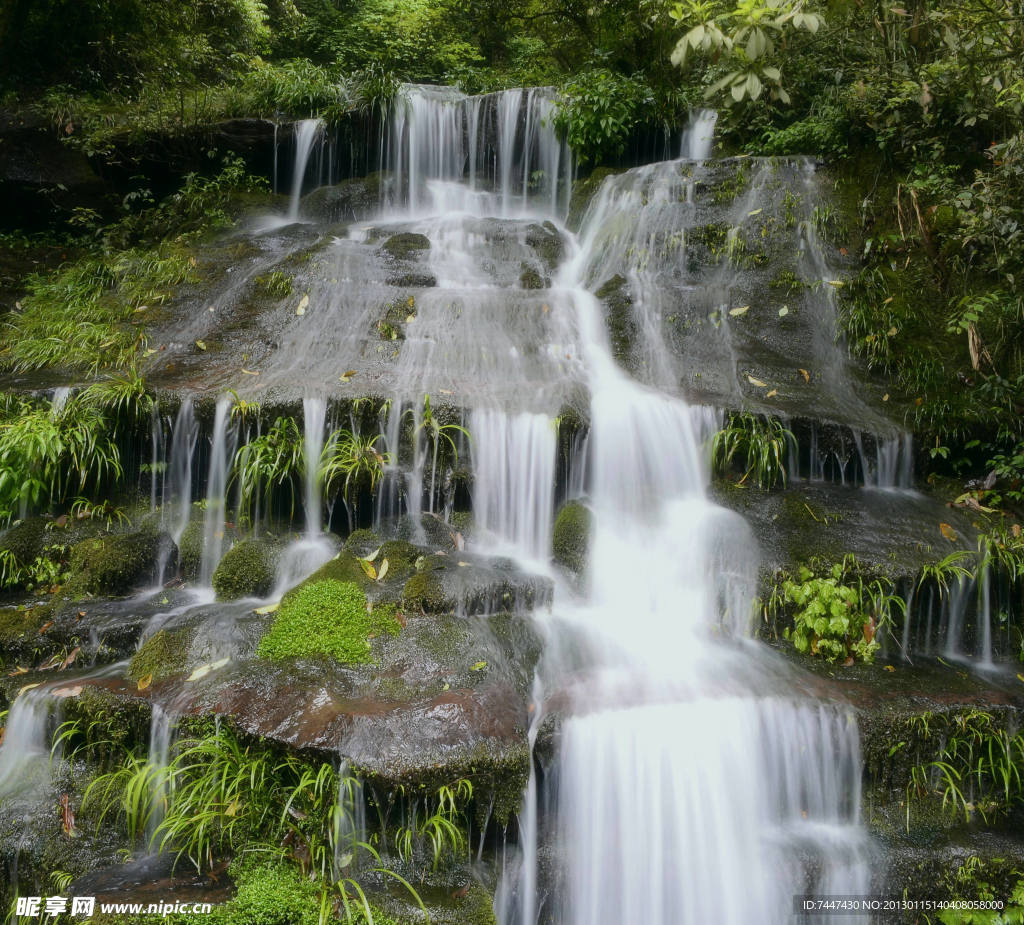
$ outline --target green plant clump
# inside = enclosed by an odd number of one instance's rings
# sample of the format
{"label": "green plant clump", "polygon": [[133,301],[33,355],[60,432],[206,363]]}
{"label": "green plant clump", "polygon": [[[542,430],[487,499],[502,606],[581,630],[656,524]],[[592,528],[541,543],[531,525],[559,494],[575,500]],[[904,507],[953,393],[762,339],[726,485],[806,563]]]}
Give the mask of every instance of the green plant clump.
{"label": "green plant clump", "polygon": [[371,660],[371,638],[382,633],[397,635],[400,630],[393,605],[380,605],[371,608],[364,593],[353,583],[327,580],[302,586],[282,602],[272,626],[259,643],[258,654],[264,658],[279,659],[296,656],[328,655],[343,663],[363,663]]}
{"label": "green plant clump", "polygon": [[722,478],[730,471],[734,462],[744,457],[743,474],[738,483],[742,485],[753,476],[758,488],[766,490],[786,483],[787,475],[784,461],[788,443],[794,440],[792,433],[776,418],[765,418],[749,413],[732,413],[723,429],[715,434],[712,444],[712,462],[715,473]]}
{"label": "green plant clump", "polygon": [[877,628],[870,613],[865,609],[859,589],[843,583],[844,571],[842,564],[835,564],[826,577],[816,577],[808,568],[800,567],[799,582],[788,580],[783,583],[783,592],[787,600],[798,608],[794,618],[794,625],[790,638],[798,651],[820,656],[830,661],[858,658],[869,663],[880,646],[875,637]]}

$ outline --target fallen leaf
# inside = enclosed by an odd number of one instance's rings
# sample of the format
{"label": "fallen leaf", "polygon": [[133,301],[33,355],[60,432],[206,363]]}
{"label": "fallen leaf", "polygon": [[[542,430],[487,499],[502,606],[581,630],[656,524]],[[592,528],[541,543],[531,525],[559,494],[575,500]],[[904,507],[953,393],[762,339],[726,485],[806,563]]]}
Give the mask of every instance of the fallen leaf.
{"label": "fallen leaf", "polygon": [[939,526],[940,531],[945,538],[951,542],[957,540],[957,533],[949,524],[942,522]]}
{"label": "fallen leaf", "polygon": [[41,682],[36,682],[24,686],[20,688],[18,692],[18,696],[30,690],[37,688],[41,686]]}
{"label": "fallen leaf", "polygon": [[44,634],[49,628],[53,626],[53,622],[52,620],[43,624],[38,631],[40,635]]}
{"label": "fallen leaf", "polygon": [[192,673],[186,680],[188,682],[193,682],[201,679],[210,673],[211,669],[211,665],[204,665],[195,669]]}
{"label": "fallen leaf", "polygon": [[371,579],[376,580],[377,576],[376,570],[371,562],[365,559],[359,559],[360,564],[365,574]]}
{"label": "fallen leaf", "polygon": [[896,326],[892,326],[887,332],[887,336],[892,337],[896,336],[898,330]]}
{"label": "fallen leaf", "polygon": [[442,394],[449,395],[454,395],[454,390],[441,389],[438,391]]}
{"label": "fallen leaf", "polygon": [[60,670],[64,670],[68,667],[75,661],[81,650],[81,646],[76,646],[66,657],[60,665]]}
{"label": "fallen leaf", "polygon": [[1012,534],[1015,538],[1019,538],[1021,535],[1021,527],[1019,523],[1014,523],[1011,527]]}
{"label": "fallen leaf", "polygon": [[376,550],[365,557],[363,557],[363,561],[370,562],[374,562],[381,551],[382,547],[378,547]]}
{"label": "fallen leaf", "polygon": [[834,287],[839,288],[844,286],[844,282],[839,280],[828,280],[828,284]]}
{"label": "fallen leaf", "polygon": [[789,312],[788,306],[784,306],[779,309],[778,313],[779,317],[785,317]]}
{"label": "fallen leaf", "polygon": [[280,606],[280,602],[276,602],[256,609],[254,612],[259,615],[264,615],[271,614],[277,611]]}
{"label": "fallen leaf", "polygon": [[891,665],[885,665],[883,670],[886,670],[890,672],[895,672],[895,667]]}
{"label": "fallen leaf", "polygon": [[63,699],[66,698],[77,697],[83,692],[83,685],[76,685],[69,687],[63,687],[52,691],[52,696]]}
{"label": "fallen leaf", "polygon": [[352,379],[356,374],[356,370],[348,370],[339,377],[341,381],[346,383]]}
{"label": "fallen leaf", "polygon": [[376,581],[382,581],[385,577],[389,569],[389,562],[387,558],[382,560],[382,561],[376,577]]}
{"label": "fallen leaf", "polygon": [[766,392],[765,398],[769,398],[773,397],[778,394],[778,390],[774,388],[767,393]]}
{"label": "fallen leaf", "polygon": [[887,305],[891,303],[894,299],[894,297],[893,296],[889,296],[883,301],[882,306]]}
{"label": "fallen leaf", "polygon": [[882,401],[886,403],[889,399],[889,395],[887,392],[884,396],[883,394]]}
{"label": "fallen leaf", "polygon": [[809,384],[810,380],[810,374],[808,370],[799,367],[799,373],[804,377],[805,383]]}
{"label": "fallen leaf", "polygon": [[843,247],[839,247],[839,251],[842,256],[848,256],[848,252],[847,248]]}
{"label": "fallen leaf", "polygon": [[752,211],[748,212],[748,216],[753,216],[761,213],[763,209],[759,208]]}
{"label": "fallen leaf", "polygon": [[415,322],[417,316],[413,313],[408,315],[405,320],[407,324],[411,324],[411,323]]}
{"label": "fallen leaf", "polygon": [[750,308],[749,304],[741,307],[734,308],[729,311],[729,316],[739,316],[745,314]]}
{"label": "fallen leaf", "polygon": [[747,377],[749,383],[758,387],[767,387],[767,383],[753,377],[748,374]]}
{"label": "fallen leaf", "polygon": [[254,371],[243,368],[241,368],[241,372],[246,375],[257,376],[260,374],[258,371]]}
{"label": "fallen leaf", "polygon": [[230,661],[230,657],[225,657],[213,662],[210,666],[210,670],[218,670],[223,667],[227,665]]}
{"label": "fallen leaf", "polygon": [[298,305],[296,309],[296,315],[304,315],[309,304],[309,297],[308,293],[303,296]]}
{"label": "fallen leaf", "polygon": [[7,677],[14,677],[19,675],[28,673],[29,669],[19,666],[15,668],[15,670],[9,673]]}
{"label": "fallen leaf", "polygon": [[1023,684],[1024,682],[1024,674],[1019,673],[1018,672],[1017,677]]}
{"label": "fallen leaf", "polygon": [[195,344],[197,348],[203,351],[207,351],[207,347],[204,341],[200,340],[195,340]]}
{"label": "fallen leaf", "polygon": [[410,308],[414,306],[415,302],[414,297],[410,296],[407,301],[407,303]]}
{"label": "fallen leaf", "polygon": [[487,667],[487,661],[479,661],[471,666],[470,670],[475,672],[476,671],[481,671]]}
{"label": "fallen leaf", "polygon": [[153,679],[153,675],[150,673],[139,679],[137,686],[137,690],[142,691],[148,689],[152,683]]}
{"label": "fallen leaf", "polygon": [[468,567],[472,564],[471,563],[464,561],[460,561],[457,563],[459,567]]}

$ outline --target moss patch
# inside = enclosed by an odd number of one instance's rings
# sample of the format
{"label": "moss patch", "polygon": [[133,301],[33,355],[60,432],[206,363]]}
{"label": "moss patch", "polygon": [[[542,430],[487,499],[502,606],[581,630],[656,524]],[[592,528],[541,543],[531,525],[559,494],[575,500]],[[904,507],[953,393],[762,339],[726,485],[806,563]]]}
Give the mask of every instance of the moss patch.
{"label": "moss patch", "polygon": [[588,554],[591,524],[591,516],[589,510],[579,501],[570,501],[563,505],[556,518],[553,529],[552,544],[555,561],[578,574],[582,572],[585,566]]}
{"label": "moss patch", "polygon": [[446,596],[440,579],[431,571],[422,571],[410,577],[403,588],[402,599],[403,607],[414,612],[431,613],[442,613],[452,609],[452,604]]}
{"label": "moss patch", "polygon": [[44,543],[46,521],[39,517],[33,517],[20,522],[0,535],[0,552],[9,552],[23,565],[29,564],[42,552]]}
{"label": "moss patch", "polygon": [[135,682],[150,675],[154,681],[181,674],[186,670],[194,631],[190,628],[172,631],[161,630],[146,640],[131,659],[128,671],[128,677]]}
{"label": "moss patch", "polygon": [[430,249],[430,242],[426,235],[408,232],[404,232],[390,236],[380,248],[393,257],[400,259],[408,259],[415,256],[420,251]]}
{"label": "moss patch", "polygon": [[89,539],[75,545],[71,552],[71,568],[72,578],[68,589],[74,594],[125,594],[152,574],[156,563],[159,537],[155,531],[145,530],[129,534],[110,535]]}
{"label": "moss patch", "polygon": [[230,600],[248,596],[263,596],[270,592],[275,576],[275,557],[264,542],[253,539],[248,539],[235,544],[225,555],[212,575],[212,585],[219,599]]}
{"label": "moss patch", "polygon": [[187,579],[194,579],[198,577],[201,567],[203,539],[203,524],[201,520],[193,520],[187,526],[183,532],[179,542],[179,565],[182,575]]}
{"label": "moss patch", "polygon": [[361,663],[371,661],[370,639],[382,633],[397,635],[401,627],[395,618],[394,605],[380,605],[369,611],[365,594],[355,583],[327,580],[303,585],[282,602],[271,628],[260,641],[257,652],[261,657],[278,659],[289,657],[321,654],[331,656],[343,663]]}
{"label": "moss patch", "polygon": [[606,321],[608,328],[613,356],[621,364],[627,361],[638,333],[632,310],[632,300],[626,279],[617,274],[602,285],[594,295],[605,304],[607,311]]}

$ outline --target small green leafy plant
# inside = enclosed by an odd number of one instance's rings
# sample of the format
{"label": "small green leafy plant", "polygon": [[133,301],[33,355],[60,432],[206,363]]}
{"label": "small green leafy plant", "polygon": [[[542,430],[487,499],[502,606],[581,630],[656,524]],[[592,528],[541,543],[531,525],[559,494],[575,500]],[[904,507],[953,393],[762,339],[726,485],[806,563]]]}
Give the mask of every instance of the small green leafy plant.
{"label": "small green leafy plant", "polygon": [[794,440],[792,433],[778,420],[744,412],[731,414],[724,427],[715,434],[712,443],[712,466],[717,476],[724,477],[742,459],[743,474],[737,483],[742,485],[752,477],[759,489],[770,489],[778,485],[785,486],[787,478],[785,463],[788,443]]}

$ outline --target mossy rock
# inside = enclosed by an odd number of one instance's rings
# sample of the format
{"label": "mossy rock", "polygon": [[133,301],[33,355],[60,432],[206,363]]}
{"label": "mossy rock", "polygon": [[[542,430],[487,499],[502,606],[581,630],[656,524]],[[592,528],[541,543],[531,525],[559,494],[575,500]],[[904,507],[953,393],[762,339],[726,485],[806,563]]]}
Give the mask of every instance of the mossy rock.
{"label": "mossy rock", "polygon": [[569,501],[562,506],[554,522],[552,542],[554,560],[579,575],[585,567],[589,550],[591,523],[591,513],[580,501]]}
{"label": "mossy rock", "polygon": [[523,262],[521,265],[521,272],[519,281],[521,288],[529,290],[539,290],[545,288],[546,282],[543,276],[539,273],[537,269]]}
{"label": "mossy rock", "polygon": [[149,675],[155,681],[184,673],[188,666],[189,653],[195,633],[191,627],[177,630],[161,630],[145,640],[131,659],[128,670],[128,677],[135,682]]}
{"label": "mossy rock", "polygon": [[317,655],[327,655],[344,664],[353,664],[371,661],[371,638],[384,633],[396,636],[402,628],[395,618],[394,604],[384,604],[368,609],[366,595],[356,583],[332,580],[304,583],[283,600],[271,627],[260,641],[257,651],[259,656],[270,659]]}
{"label": "mossy rock", "polygon": [[153,576],[163,535],[154,530],[142,530],[132,533],[101,536],[80,542],[72,548],[70,569],[72,577],[68,587],[72,594],[123,595]]}
{"label": "mossy rock", "polygon": [[553,271],[560,265],[564,252],[564,241],[556,226],[551,221],[546,221],[542,224],[532,224],[527,228],[525,240],[527,245],[533,249],[543,262],[549,271]]}
{"label": "mossy rock", "polygon": [[322,187],[306,195],[301,202],[301,214],[328,223],[366,220],[380,207],[380,174],[376,172],[362,178],[353,178],[345,180],[333,186]]}
{"label": "mossy rock", "polygon": [[408,611],[428,614],[445,613],[454,610],[455,602],[446,593],[442,582],[434,570],[428,568],[415,574],[406,581],[402,594],[402,606]]}
{"label": "mossy rock", "polygon": [[245,539],[233,545],[221,560],[212,576],[212,585],[219,599],[230,600],[250,596],[263,597],[272,589],[275,577],[276,552],[263,541],[256,539]]}
{"label": "mossy rock", "polygon": [[360,528],[351,532],[345,541],[345,549],[355,554],[364,555],[368,554],[379,547],[382,541],[380,534],[369,528]]}
{"label": "mossy rock", "polygon": [[613,356],[621,364],[625,364],[631,355],[638,332],[637,325],[632,313],[632,300],[627,281],[623,276],[617,274],[602,285],[595,293],[596,297],[604,303],[607,309],[606,321],[608,328]]}
{"label": "mossy rock", "polygon": [[577,231],[593,197],[607,177],[624,172],[624,168],[597,167],[588,177],[576,181],[573,185],[567,221],[567,226]]}
{"label": "mossy rock", "polygon": [[403,232],[390,236],[381,246],[381,250],[393,257],[399,259],[412,259],[419,251],[429,250],[430,242],[427,236],[422,234],[409,232]]}
{"label": "mossy rock", "polygon": [[201,569],[204,532],[202,520],[192,520],[185,528],[179,542],[179,566],[183,577],[189,580],[195,580],[199,576]]}
{"label": "mossy rock", "polygon": [[354,583],[365,591],[370,588],[373,582],[366,573],[356,556],[347,551],[342,551],[318,569],[304,581],[287,593],[282,600],[282,604],[291,598],[304,586],[329,580]]}
{"label": "mossy rock", "polygon": [[47,519],[40,517],[31,517],[20,522],[11,527],[0,536],[0,552],[9,552],[21,565],[28,565],[38,556],[42,553],[46,537]]}

